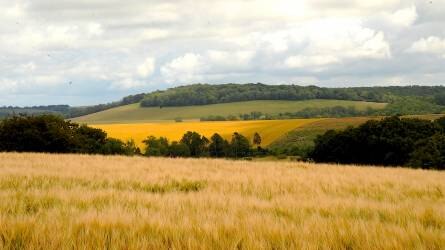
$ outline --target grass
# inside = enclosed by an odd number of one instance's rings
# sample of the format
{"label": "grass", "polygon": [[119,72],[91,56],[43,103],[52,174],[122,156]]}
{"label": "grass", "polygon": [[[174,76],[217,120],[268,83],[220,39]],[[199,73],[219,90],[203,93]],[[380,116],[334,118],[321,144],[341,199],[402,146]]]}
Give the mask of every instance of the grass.
{"label": "grass", "polygon": [[119,124],[100,124],[92,125],[93,127],[100,128],[107,132],[109,136],[123,140],[134,139],[136,143],[139,147],[144,148],[142,141],[150,135],[167,137],[170,140],[180,140],[185,132],[190,131],[195,131],[209,138],[215,133],[217,133],[229,140],[234,132],[238,132],[249,138],[251,142],[255,132],[258,132],[262,138],[262,145],[266,146],[281,136],[285,133],[303,125],[311,123],[321,119],[294,119],[290,120],[268,120],[246,121],[203,122],[187,122],[141,123]]}
{"label": "grass", "polygon": [[332,118],[324,119],[308,124],[302,126],[283,134],[282,136],[278,138],[269,145],[270,149],[283,148],[289,148],[293,147],[306,148],[314,146],[314,140],[318,135],[322,134],[328,130],[332,129],[339,130],[347,128],[349,126],[357,126],[364,123],[373,118],[367,117],[352,117],[348,118]]}
{"label": "grass", "polygon": [[[253,162],[199,159],[177,159],[31,154],[0,153],[0,249],[229,249],[444,249],[445,242],[445,172],[429,171],[395,168],[384,168],[266,162]],[[164,192],[153,191],[160,189]]]}
{"label": "grass", "polygon": [[262,113],[275,114],[289,112],[294,112],[302,110],[306,108],[318,108],[338,106],[342,106],[347,107],[352,106],[359,110],[364,110],[368,108],[382,109],[387,105],[384,103],[380,103],[353,101],[333,100],[316,100],[294,101],[252,101],[196,106],[174,107],[165,107],[161,108],[157,107],[143,108],[136,104],[127,105],[73,119],[71,120],[81,123],[95,124],[100,123],[126,123],[169,120],[173,120],[179,117],[186,120],[191,120],[212,115],[219,115],[224,116],[248,113],[255,111],[261,111]]}

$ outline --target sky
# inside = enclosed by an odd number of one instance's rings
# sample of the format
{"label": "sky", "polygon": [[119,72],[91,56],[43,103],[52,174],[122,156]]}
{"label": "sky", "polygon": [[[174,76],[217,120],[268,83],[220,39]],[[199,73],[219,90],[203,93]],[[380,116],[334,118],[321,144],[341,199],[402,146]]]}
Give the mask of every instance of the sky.
{"label": "sky", "polygon": [[314,85],[329,87],[390,85],[439,85],[445,83],[445,0],[297,0],[114,0],[0,0],[0,96],[0,106],[7,105],[22,106],[55,104],[86,105],[116,101],[127,95],[197,83],[252,83]]}

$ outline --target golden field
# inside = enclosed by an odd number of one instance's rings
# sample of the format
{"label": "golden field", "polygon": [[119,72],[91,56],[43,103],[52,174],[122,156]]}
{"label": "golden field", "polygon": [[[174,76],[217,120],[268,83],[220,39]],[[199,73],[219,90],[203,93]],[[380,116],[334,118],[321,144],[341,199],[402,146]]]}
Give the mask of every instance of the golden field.
{"label": "golden field", "polygon": [[290,120],[267,120],[245,121],[226,121],[204,122],[174,122],[152,123],[107,124],[99,124],[90,126],[102,129],[107,132],[110,137],[124,140],[133,139],[139,147],[144,148],[142,141],[150,135],[158,137],[162,136],[167,138],[172,141],[179,141],[187,131],[195,131],[209,138],[215,133],[218,133],[225,138],[229,140],[234,132],[239,132],[251,140],[256,131],[262,136],[262,145],[266,146],[281,136],[294,129],[321,119],[292,119]]}
{"label": "golden field", "polygon": [[359,167],[300,163],[257,162],[199,159],[174,159],[109,156],[56,155],[1,153],[0,161],[0,249],[7,249],[445,249],[445,172],[392,168]]}

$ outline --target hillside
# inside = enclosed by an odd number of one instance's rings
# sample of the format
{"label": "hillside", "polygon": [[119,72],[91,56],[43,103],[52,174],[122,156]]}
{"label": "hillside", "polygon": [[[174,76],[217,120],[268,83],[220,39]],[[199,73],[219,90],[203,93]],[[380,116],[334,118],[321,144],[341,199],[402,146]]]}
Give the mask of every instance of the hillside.
{"label": "hillside", "polygon": [[0,249],[97,249],[101,248],[130,249],[354,249],[443,249],[445,245],[445,182],[445,172],[392,168],[379,168],[297,163],[253,162],[200,159],[173,159],[130,157],[113,157],[78,155],[63,155],[2,153],[0,157],[0,194],[4,202],[0,202]]}
{"label": "hillside", "polygon": [[88,115],[72,119],[75,122],[92,124],[107,123],[125,123],[151,121],[173,120],[179,117],[183,119],[197,119],[212,115],[219,115],[224,116],[248,113],[255,111],[260,111],[267,114],[276,114],[288,112],[294,112],[310,108],[320,108],[340,106],[345,107],[354,107],[358,110],[366,110],[367,108],[378,109],[382,109],[387,105],[384,103],[366,102],[356,101],[328,100],[285,101],[278,101],[266,100],[264,101],[257,101],[239,102],[219,104],[178,107],[142,107],[138,104],[133,104],[119,107]]}
{"label": "hillside", "polygon": [[245,136],[252,142],[253,134],[258,131],[262,138],[261,146],[266,146],[282,136],[282,135],[299,127],[308,124],[318,121],[320,119],[293,119],[291,120],[278,120],[244,121],[216,122],[185,122],[141,123],[119,124],[98,124],[90,126],[102,129],[111,137],[120,139],[125,141],[132,138],[140,148],[144,150],[145,146],[141,141],[152,135],[158,137],[165,137],[171,141],[179,141],[187,131],[192,131],[197,132],[209,138],[216,132],[229,141],[234,132],[238,132]]}
{"label": "hillside", "polygon": [[[247,83],[249,84],[195,84],[175,87],[164,90],[159,90],[148,93],[141,93],[124,97],[120,100],[104,104],[73,107],[66,105],[56,105],[29,107],[0,107],[0,117],[21,113],[33,114],[38,113],[56,113],[66,118],[71,118],[83,116],[119,107],[125,110],[125,106],[130,104],[139,105],[143,107],[181,107],[231,103],[266,100],[279,101],[335,100],[350,101],[362,101],[382,103],[389,103],[384,110],[373,112],[373,115],[419,114],[442,113],[445,109],[445,86],[403,86],[369,87],[331,88],[312,86],[286,85],[272,85]],[[317,117],[321,112],[324,118],[327,113],[313,110],[306,117]],[[353,116],[362,116],[367,114],[358,114]],[[327,117],[338,117],[332,114]]]}

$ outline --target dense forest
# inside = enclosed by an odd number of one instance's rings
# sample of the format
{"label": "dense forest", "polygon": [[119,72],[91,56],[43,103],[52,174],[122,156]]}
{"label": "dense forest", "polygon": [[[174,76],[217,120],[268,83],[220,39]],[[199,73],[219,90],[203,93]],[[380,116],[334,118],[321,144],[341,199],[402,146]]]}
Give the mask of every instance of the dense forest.
{"label": "dense forest", "polygon": [[323,162],[349,164],[354,164],[396,166],[406,166],[433,169],[445,170],[445,118],[441,118],[437,120],[433,121],[409,118],[390,117],[380,120],[371,120],[355,128],[351,127],[341,131],[329,130],[325,134],[318,136],[315,142],[315,146],[308,156],[317,162]]}
{"label": "dense forest", "polygon": [[[394,115],[440,113],[445,110],[445,86],[407,86],[373,87],[329,88],[325,88],[314,86],[281,85],[250,84],[221,84],[217,85],[205,84],[196,84],[155,91],[147,94],[142,93],[125,97],[119,101],[103,104],[89,106],[73,107],[66,105],[37,106],[24,108],[16,107],[0,107],[0,118],[10,115],[23,113],[32,114],[54,113],[59,114],[66,118],[72,118],[98,112],[127,104],[140,103],[141,107],[156,107],[202,105],[234,102],[256,100],[297,100],[326,99],[360,101],[368,101],[384,103],[389,103],[385,109],[373,112],[372,115]],[[282,115],[285,117],[328,117],[357,116],[369,114],[369,110],[361,113],[351,109],[346,110],[335,107],[330,109],[308,110],[299,113]]]}

